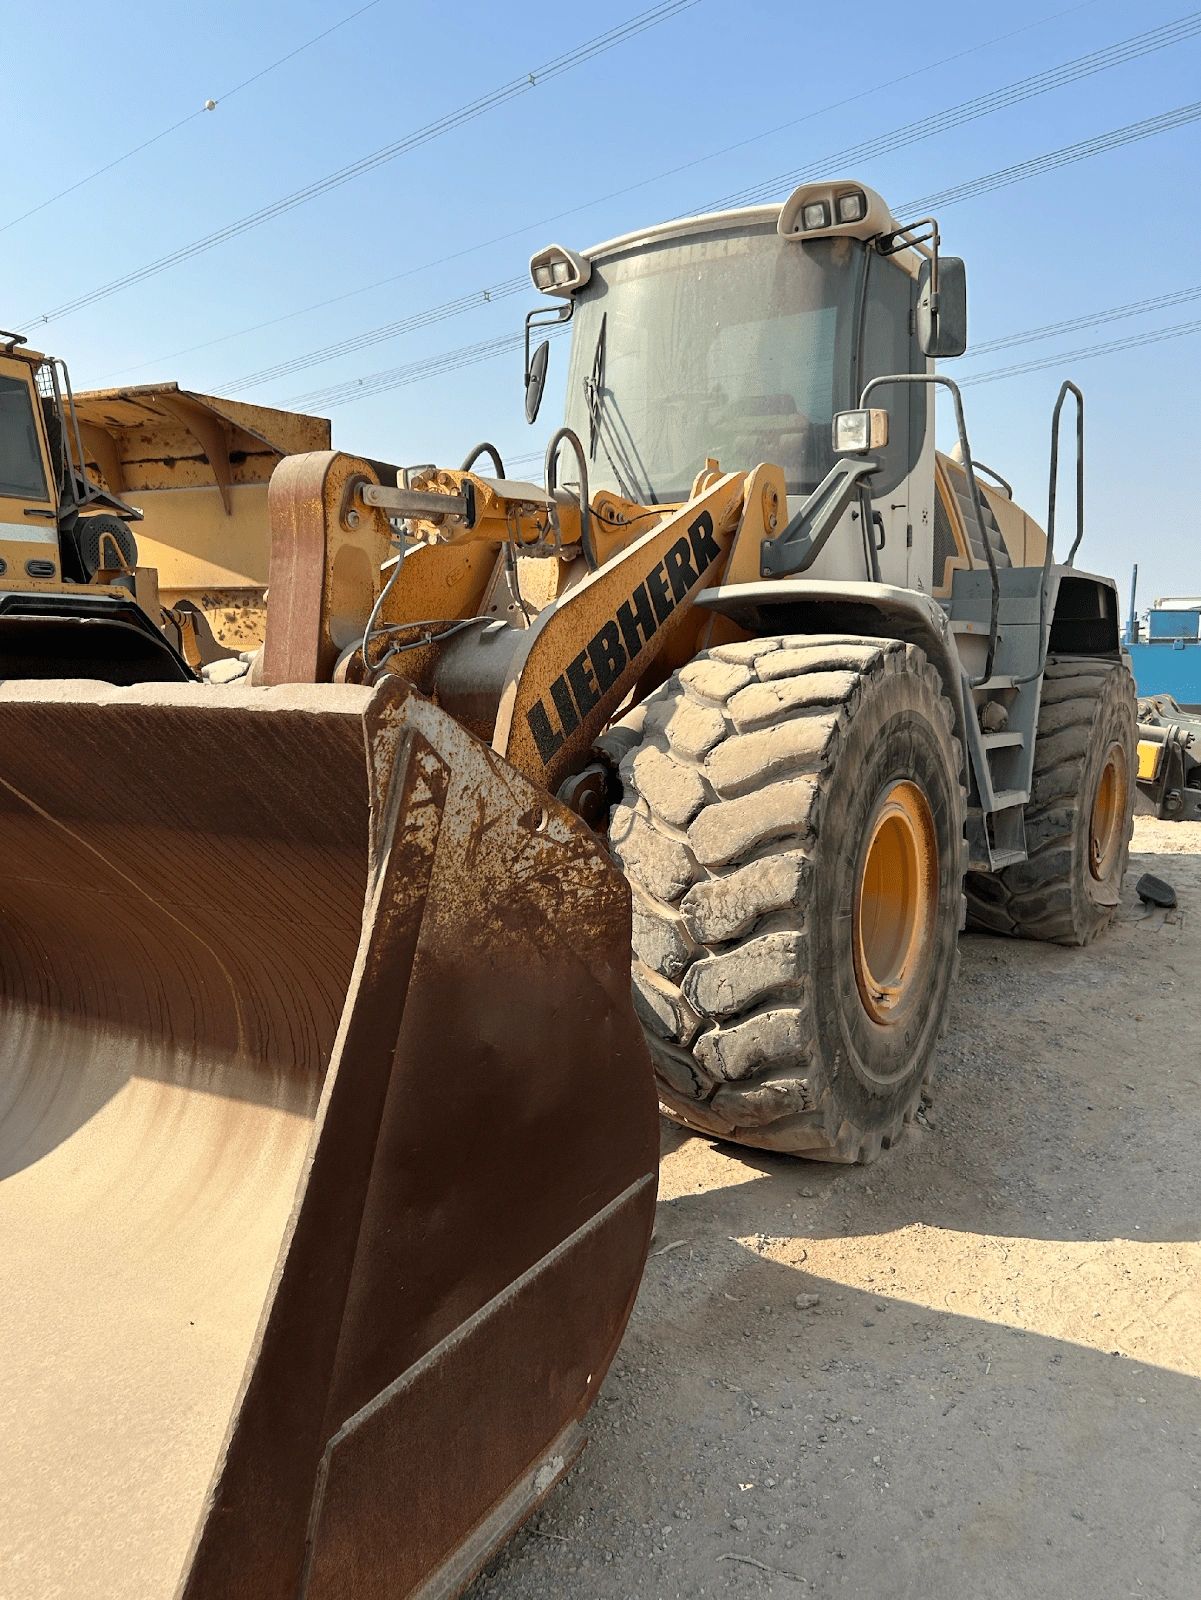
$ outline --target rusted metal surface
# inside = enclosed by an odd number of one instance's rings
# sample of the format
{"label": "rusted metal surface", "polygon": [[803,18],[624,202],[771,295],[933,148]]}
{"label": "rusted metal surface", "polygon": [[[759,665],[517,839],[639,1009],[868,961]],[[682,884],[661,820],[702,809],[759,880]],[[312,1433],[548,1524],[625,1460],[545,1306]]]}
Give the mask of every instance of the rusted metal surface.
{"label": "rusted metal surface", "polygon": [[340,652],[361,635],[380,587],[382,563],[391,552],[390,528],[383,512],[356,505],[355,485],[377,481],[368,462],[337,452],[312,452],[286,458],[273,475],[269,492],[271,534],[270,603],[264,654],[265,684],[329,682]]}
{"label": "rusted metal surface", "polygon": [[584,825],[394,679],[371,691],[350,684],[214,691],[197,686],[5,685],[0,691],[0,829],[9,866],[0,888],[0,978],[5,998],[0,1077],[1,1386],[11,1411],[0,1536],[8,1596],[168,1596],[220,1600],[453,1593],[553,1480],[620,1338],[645,1258],[653,1205],[658,1129],[650,1065],[628,998],[629,891]]}

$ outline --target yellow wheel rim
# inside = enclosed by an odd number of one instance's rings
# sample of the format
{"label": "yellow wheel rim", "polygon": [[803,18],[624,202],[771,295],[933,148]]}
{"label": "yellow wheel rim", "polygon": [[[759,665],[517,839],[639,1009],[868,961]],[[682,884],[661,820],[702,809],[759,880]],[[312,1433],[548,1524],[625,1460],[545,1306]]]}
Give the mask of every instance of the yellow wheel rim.
{"label": "yellow wheel rim", "polygon": [[924,986],[931,960],[939,881],[938,847],[932,811],[922,789],[911,781],[897,781],[884,792],[873,815],[859,873],[853,908],[853,946],[856,981],[862,1002],[871,1020],[882,1025],[895,1025],[905,1017]]}
{"label": "yellow wheel rim", "polygon": [[1121,852],[1128,799],[1128,765],[1124,744],[1114,742],[1107,751],[1091,812],[1089,836],[1089,864],[1092,875],[1097,881],[1105,881],[1111,874]]}

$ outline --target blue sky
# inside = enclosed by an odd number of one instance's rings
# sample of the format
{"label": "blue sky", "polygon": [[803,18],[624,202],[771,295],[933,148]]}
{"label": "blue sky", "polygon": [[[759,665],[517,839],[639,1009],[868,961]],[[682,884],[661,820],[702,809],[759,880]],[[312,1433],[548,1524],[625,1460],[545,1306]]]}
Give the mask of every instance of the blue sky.
{"label": "blue sky", "polygon": [[[1006,7],[831,5],[707,0],[328,193],[133,286],[42,324],[41,315],[197,240],[482,97],[646,9],[648,0],[553,12],[528,4],[422,7],[382,0],[234,94],[230,90],[356,11],[356,0],[299,0],[286,8],[212,0],[202,8],[64,3],[6,11],[6,59],[23,64],[27,114],[6,117],[6,170],[0,206],[0,322],[68,360],[76,387],[175,379],[183,386],[269,404],[513,332],[533,294],[484,301],[482,291],[520,275],[532,250],[553,240],[578,247],[685,212],[1189,14],[1186,4],[1017,0]],[[1197,190],[1201,120],[938,210],[946,250],[967,258],[973,344],[1201,284]],[[1088,402],[1087,536],[1078,563],[1129,581],[1131,561],[1140,562],[1140,596],[1201,591],[1198,517],[1173,465],[1197,452],[1177,375],[1201,356],[1196,334],[972,386],[965,392],[974,454],[1010,477],[1019,499],[1044,518],[1050,407],[1064,375],[1080,381]],[[828,168],[876,187],[895,206],[1201,100],[1201,32],[1182,42],[896,150]],[[556,345],[543,419],[529,430],[521,412],[520,354],[510,353],[329,410],[339,447],[402,462],[456,463],[483,436],[517,457],[542,446],[560,406],[566,349]],[[1201,299],[943,366],[959,379],[1201,319]],[[265,384],[234,387],[249,374],[465,296],[470,310]],[[3,225],[183,118],[182,126],[24,221]],[[89,68],[56,115],[42,88],[60,71],[64,56]]]}

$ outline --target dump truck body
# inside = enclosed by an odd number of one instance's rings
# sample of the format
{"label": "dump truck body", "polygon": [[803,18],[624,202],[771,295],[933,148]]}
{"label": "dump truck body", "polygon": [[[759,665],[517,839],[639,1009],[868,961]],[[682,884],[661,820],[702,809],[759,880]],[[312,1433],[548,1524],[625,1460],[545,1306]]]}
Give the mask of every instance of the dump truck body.
{"label": "dump truck body", "polygon": [[328,420],[184,390],[173,382],[77,393],[75,399],[89,475],[143,515],[137,531],[140,562],[157,570],[159,595],[168,608],[186,598],[201,607],[220,643],[238,651],[255,649],[263,642],[270,542],[266,487],[276,466],[286,455],[330,447]]}

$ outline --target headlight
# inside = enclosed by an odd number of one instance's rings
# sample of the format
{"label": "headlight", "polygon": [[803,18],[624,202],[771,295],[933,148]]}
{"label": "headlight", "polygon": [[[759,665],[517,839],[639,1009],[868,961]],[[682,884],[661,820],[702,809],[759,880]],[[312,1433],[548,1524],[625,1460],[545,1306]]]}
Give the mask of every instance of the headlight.
{"label": "headlight", "polygon": [[837,201],[837,214],[839,223],[853,223],[861,220],[866,216],[867,210],[866,196],[860,191],[840,196]]}
{"label": "headlight", "polygon": [[884,448],[888,442],[888,413],[885,409],[869,408],[842,412],[835,415],[832,426],[832,445],[835,454],[863,453],[870,449]]}
{"label": "headlight", "polygon": [[811,231],[827,228],[830,224],[830,213],[828,205],[823,201],[806,203],[802,212],[802,226],[805,231]]}
{"label": "headlight", "polygon": [[565,260],[560,259],[554,261],[551,268],[552,280],[555,284],[565,284],[571,276],[571,265]]}
{"label": "headlight", "polygon": [[536,286],[541,289],[546,289],[550,287],[553,280],[550,266],[546,264],[539,264],[534,271],[534,275]]}

